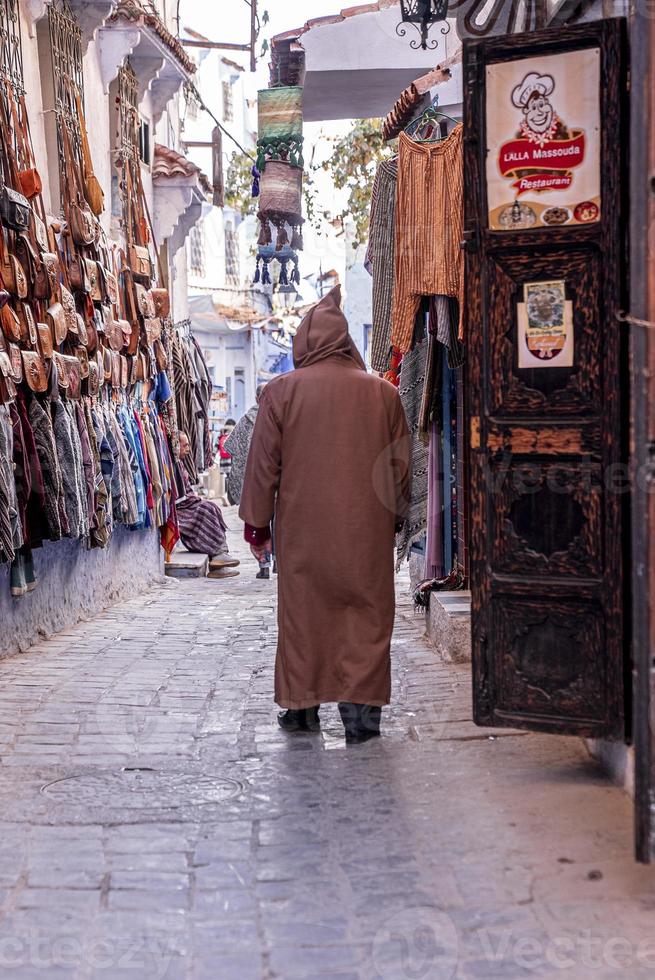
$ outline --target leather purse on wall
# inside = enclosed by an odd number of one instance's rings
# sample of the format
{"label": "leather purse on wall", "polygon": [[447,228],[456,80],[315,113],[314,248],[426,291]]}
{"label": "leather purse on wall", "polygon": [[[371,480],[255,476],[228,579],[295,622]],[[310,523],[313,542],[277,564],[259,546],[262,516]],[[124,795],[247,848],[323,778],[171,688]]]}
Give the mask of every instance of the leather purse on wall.
{"label": "leather purse on wall", "polygon": [[85,197],[91,209],[95,215],[100,215],[104,209],[104,192],[97,178],[94,173],[85,120],[82,104],[79,92],[76,90],[75,94],[81,137],[84,177],[84,191]]}
{"label": "leather purse on wall", "polygon": [[107,348],[103,348],[102,352],[103,358],[103,367],[104,383],[110,383],[112,378],[113,362],[113,352]]}
{"label": "leather purse on wall", "polygon": [[31,221],[31,209],[28,200],[24,195],[10,187],[5,185],[0,192],[0,219],[6,227],[18,232],[28,231]]}
{"label": "leather purse on wall", "polygon": [[160,340],[156,340],[153,345],[153,349],[155,357],[155,361],[158,371],[161,372],[167,370],[168,364],[168,358],[163,344]]}
{"label": "leather purse on wall", "polygon": [[130,378],[129,371],[129,366],[127,357],[119,354],[120,364],[120,387],[125,388],[128,386]]}
{"label": "leather purse on wall", "polygon": [[139,312],[144,318],[155,317],[155,305],[151,290],[146,289],[143,285],[135,282],[134,287],[137,307]]}
{"label": "leather purse on wall", "polygon": [[22,332],[20,319],[16,312],[10,304],[6,304],[0,311],[0,323],[4,335],[8,341],[20,342]]}
{"label": "leather purse on wall", "polygon": [[89,378],[89,360],[88,353],[85,347],[78,347],[73,351],[80,365],[80,375],[82,380]]}
{"label": "leather purse on wall", "polygon": [[156,340],[160,340],[162,333],[162,329],[161,320],[157,317],[144,320],[144,324],[147,340],[149,345],[152,346]]}
{"label": "leather purse on wall", "polygon": [[167,318],[170,314],[170,298],[168,290],[162,287],[156,287],[150,290],[153,299],[155,310],[155,316],[162,318]]}
{"label": "leather purse on wall", "polygon": [[84,197],[80,181],[79,162],[74,157],[67,125],[62,120],[61,127],[61,132],[64,155],[65,171],[62,182],[64,202],[64,209],[72,238],[77,245],[91,245],[96,239],[96,220]]}
{"label": "leather purse on wall", "polygon": [[21,303],[17,311],[21,324],[21,339],[23,343],[26,343],[33,347],[37,346],[38,337],[35,319],[30,305],[26,303]]}
{"label": "leather purse on wall", "polygon": [[20,299],[24,299],[27,295],[28,287],[27,278],[24,270],[21,264],[15,255],[11,254],[8,250],[4,232],[0,227],[0,278],[5,289],[10,293]]}
{"label": "leather purse on wall", "polygon": [[37,352],[23,350],[21,353],[23,362],[23,367],[24,377],[29,387],[33,392],[42,393],[46,391],[48,387],[48,380],[45,362],[41,356]]}
{"label": "leather purse on wall", "polygon": [[18,171],[18,183],[23,194],[30,199],[41,194],[43,189],[42,180],[37,169],[30,135],[27,111],[24,96],[20,95],[19,106],[16,102],[13,86],[5,77],[5,89],[9,102],[14,125],[14,134],[21,159],[21,167]]}
{"label": "leather purse on wall", "polygon": [[78,334],[77,313],[74,296],[67,287],[62,284],[60,289],[61,299],[61,303],[63,307],[66,319],[67,330],[71,333]]}
{"label": "leather purse on wall", "polygon": [[134,244],[128,245],[128,264],[134,277],[145,281],[150,285],[152,277],[152,264],[148,247]]}
{"label": "leather purse on wall", "polygon": [[86,276],[89,287],[87,291],[94,302],[102,302],[103,296],[99,266],[97,262],[91,259],[85,258],[83,261],[86,271]]}
{"label": "leather purse on wall", "polygon": [[74,356],[63,355],[62,359],[65,365],[68,383],[68,396],[74,399],[79,399],[81,395],[81,371],[78,359]]}
{"label": "leather purse on wall", "polygon": [[63,355],[56,351],[53,354],[53,363],[55,364],[57,371],[59,389],[66,390],[69,388],[68,374],[65,360]]}
{"label": "leather purse on wall", "polygon": [[49,323],[39,322],[37,324],[37,330],[39,341],[39,347],[42,355],[47,359],[51,359],[53,354],[53,337]]}
{"label": "leather purse on wall", "polygon": [[50,306],[46,312],[47,321],[53,335],[55,344],[58,346],[62,344],[66,338],[68,330],[66,314],[64,309],[61,303],[57,301]]}
{"label": "leather purse on wall", "polygon": [[87,348],[88,345],[88,333],[85,319],[80,313],[76,313],[76,322],[77,328],[76,333],[80,344]]}
{"label": "leather purse on wall", "polygon": [[10,344],[8,346],[8,354],[10,359],[13,379],[16,384],[23,382],[23,363],[21,354],[21,350],[17,344]]}
{"label": "leather purse on wall", "polygon": [[57,291],[60,279],[60,267],[59,258],[57,254],[49,252],[43,252],[41,258],[48,278],[49,290],[49,296],[53,296]]}
{"label": "leather purse on wall", "polygon": [[98,268],[104,289],[105,298],[109,303],[113,305],[117,303],[119,298],[118,291],[118,287],[116,277],[105,265],[98,263]]}
{"label": "leather purse on wall", "polygon": [[31,297],[37,300],[48,299],[51,294],[48,272],[39,253],[26,234],[16,236],[14,245],[16,256],[27,275]]}
{"label": "leather purse on wall", "polygon": [[90,396],[94,397],[98,395],[100,386],[100,380],[98,364],[96,361],[92,360],[88,364],[88,392]]}
{"label": "leather purse on wall", "polygon": [[36,210],[32,209],[32,233],[35,241],[42,252],[46,252],[49,251],[49,244],[46,222],[37,214]]}
{"label": "leather purse on wall", "polygon": [[12,375],[11,363],[8,355],[5,351],[0,351],[0,403],[5,404],[9,404],[15,400],[16,396],[16,387]]}

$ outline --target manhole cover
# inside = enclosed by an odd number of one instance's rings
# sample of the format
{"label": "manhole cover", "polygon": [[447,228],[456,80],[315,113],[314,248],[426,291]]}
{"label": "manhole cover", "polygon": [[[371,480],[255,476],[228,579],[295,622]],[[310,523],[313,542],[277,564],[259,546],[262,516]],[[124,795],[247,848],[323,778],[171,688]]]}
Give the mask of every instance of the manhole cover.
{"label": "manhole cover", "polygon": [[236,779],[160,772],[154,770],[134,768],[111,772],[77,774],[53,781],[41,787],[41,792],[59,802],[95,806],[99,805],[131,809],[172,809],[191,806],[219,804],[238,796],[244,789],[243,784]]}

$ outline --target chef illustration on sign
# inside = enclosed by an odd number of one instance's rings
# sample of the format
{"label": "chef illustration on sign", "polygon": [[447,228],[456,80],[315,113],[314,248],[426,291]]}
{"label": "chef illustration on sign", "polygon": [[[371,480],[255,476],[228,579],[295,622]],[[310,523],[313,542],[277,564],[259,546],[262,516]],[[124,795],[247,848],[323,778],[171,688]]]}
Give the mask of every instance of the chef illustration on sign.
{"label": "chef illustration on sign", "polygon": [[511,103],[522,111],[523,117],[518,130],[513,138],[501,146],[498,163],[502,176],[513,181],[512,185],[518,197],[529,191],[538,192],[567,189],[573,182],[573,170],[583,163],[585,152],[585,137],[583,129],[571,130],[558,115],[551,100],[556,84],[552,75],[532,71],[526,74],[523,79],[511,92]]}
{"label": "chef illustration on sign", "polygon": [[555,81],[551,75],[541,75],[530,71],[512,93],[512,103],[523,111],[524,117],[518,135],[542,146],[552,139],[568,139],[571,134],[559,118],[549,98],[555,87]]}

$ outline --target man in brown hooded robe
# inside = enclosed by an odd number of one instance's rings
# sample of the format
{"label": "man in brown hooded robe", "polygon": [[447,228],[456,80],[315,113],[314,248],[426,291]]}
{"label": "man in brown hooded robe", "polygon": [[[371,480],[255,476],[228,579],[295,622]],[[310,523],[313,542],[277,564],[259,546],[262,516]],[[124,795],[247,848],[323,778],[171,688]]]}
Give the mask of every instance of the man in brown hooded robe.
{"label": "man in brown hooded robe", "polygon": [[336,287],[311,310],[302,322],[293,343],[294,371],[270,381],[262,394],[247,465],[239,513],[246,525],[245,536],[257,558],[270,549],[270,523],[274,515],[279,580],[278,595],[279,634],[275,678],[275,701],[287,710],[278,717],[282,728],[291,731],[319,728],[318,708],[322,702],[338,702],[348,742],[361,742],[379,733],[381,707],[390,701],[390,644],[395,612],[394,569],[394,531],[406,515],[409,497],[411,443],[398,391],[385,380],[367,373],[340,308],[340,287]]}

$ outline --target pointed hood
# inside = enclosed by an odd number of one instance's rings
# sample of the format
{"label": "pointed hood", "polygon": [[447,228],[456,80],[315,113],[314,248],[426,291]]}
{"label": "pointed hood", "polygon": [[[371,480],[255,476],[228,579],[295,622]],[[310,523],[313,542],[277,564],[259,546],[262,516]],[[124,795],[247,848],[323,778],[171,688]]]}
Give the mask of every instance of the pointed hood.
{"label": "pointed hood", "polygon": [[360,368],[366,370],[364,362],[355,345],[348,331],[348,323],[341,310],[341,289],[338,284],[317,304],[309,312],[302,321],[293,342],[293,359],[296,368],[302,368],[335,355],[347,356]]}

